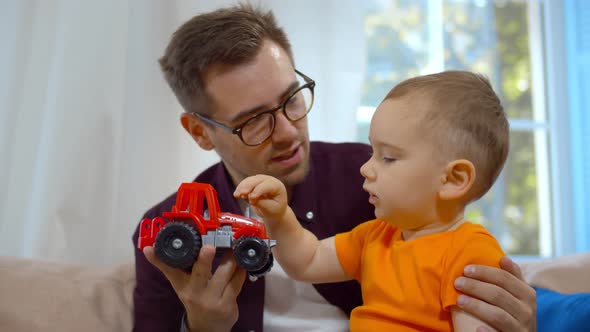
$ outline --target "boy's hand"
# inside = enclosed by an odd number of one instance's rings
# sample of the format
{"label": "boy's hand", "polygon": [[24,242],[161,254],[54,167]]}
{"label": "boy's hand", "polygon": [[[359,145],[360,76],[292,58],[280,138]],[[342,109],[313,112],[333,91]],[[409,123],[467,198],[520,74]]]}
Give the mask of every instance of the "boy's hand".
{"label": "boy's hand", "polygon": [[286,214],[288,201],[286,189],[283,183],[273,177],[265,175],[255,175],[245,179],[239,184],[234,192],[234,197],[247,199],[254,208],[257,215],[266,220],[277,220],[282,218]]}

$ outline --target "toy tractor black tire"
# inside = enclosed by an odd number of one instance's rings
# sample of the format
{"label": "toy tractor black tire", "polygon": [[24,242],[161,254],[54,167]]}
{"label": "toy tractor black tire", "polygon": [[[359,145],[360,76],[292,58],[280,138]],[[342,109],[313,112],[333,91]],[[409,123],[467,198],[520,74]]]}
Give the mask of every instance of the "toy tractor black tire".
{"label": "toy tractor black tire", "polygon": [[274,262],[274,258],[272,254],[272,252],[269,256],[268,262],[264,265],[264,267],[259,270],[253,271],[248,271],[248,275],[254,277],[258,278],[263,276],[268,272],[270,271],[273,266]]}
{"label": "toy tractor black tire", "polygon": [[254,271],[259,271],[265,268],[271,258],[270,257],[270,249],[266,242],[255,236],[249,236],[240,238],[234,242],[233,247],[234,256],[239,266],[249,272]]}
{"label": "toy tractor black tire", "polygon": [[186,222],[172,221],[164,226],[157,235],[154,243],[155,251],[160,259],[169,266],[182,269],[186,271],[190,271],[199,254],[199,252],[202,246],[201,237],[193,226]]}

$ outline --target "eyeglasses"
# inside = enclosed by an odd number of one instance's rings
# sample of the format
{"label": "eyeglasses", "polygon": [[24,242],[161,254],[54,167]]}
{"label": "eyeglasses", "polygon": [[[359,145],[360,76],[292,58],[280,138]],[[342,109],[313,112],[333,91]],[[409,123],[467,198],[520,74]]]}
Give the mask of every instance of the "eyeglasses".
{"label": "eyeglasses", "polygon": [[193,113],[202,120],[210,124],[214,125],[230,132],[238,136],[245,145],[252,146],[256,146],[261,144],[267,140],[273,134],[276,123],[276,112],[282,109],[284,114],[287,119],[293,122],[303,119],[310,111],[313,105],[315,81],[309,77],[295,69],[295,72],[302,77],[305,83],[289,94],[281,104],[267,111],[262,112],[248,119],[244,122],[232,128],[224,124],[197,113]]}

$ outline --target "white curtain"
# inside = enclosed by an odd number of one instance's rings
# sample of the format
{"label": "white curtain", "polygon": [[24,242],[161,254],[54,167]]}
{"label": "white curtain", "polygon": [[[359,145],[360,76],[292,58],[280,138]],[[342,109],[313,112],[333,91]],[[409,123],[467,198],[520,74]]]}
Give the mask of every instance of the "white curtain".
{"label": "white curtain", "polygon": [[[180,107],[160,74],[157,61],[175,28],[194,14],[230,4],[235,1],[216,1],[104,0],[100,1],[54,0],[0,0],[0,189],[0,255],[20,256],[101,265],[132,261],[131,235],[143,212],[217,160],[215,153],[201,151],[179,125]],[[317,102],[310,116],[311,135],[314,140],[349,141],[355,138],[355,112],[359,102],[364,61],[361,1],[275,1],[267,0],[259,3],[273,10],[289,35],[293,44],[298,68],[318,81]]]}

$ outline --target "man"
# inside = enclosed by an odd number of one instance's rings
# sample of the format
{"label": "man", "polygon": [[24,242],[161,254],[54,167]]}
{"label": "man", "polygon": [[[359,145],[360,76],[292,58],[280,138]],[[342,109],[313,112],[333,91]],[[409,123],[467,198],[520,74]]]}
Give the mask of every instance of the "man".
{"label": "man", "polygon": [[[283,30],[277,26],[273,15],[244,4],[196,16],[180,27],[174,34],[160,63],[166,79],[186,112],[181,115],[181,124],[203,150],[216,150],[222,161],[199,175],[195,181],[211,183],[217,190],[222,211],[244,214],[246,206],[232,197],[235,185],[249,175],[268,174],[278,178],[287,186],[290,203],[300,222],[320,239],[351,229],[360,222],[374,218],[373,210],[365,193],[359,189],[363,180],[358,171],[370,151],[368,146],[360,144],[329,144],[309,141],[306,115],[312,108],[314,81],[295,68],[290,44]],[[360,290],[355,282],[312,285],[295,282],[287,278],[277,263],[268,275],[254,282],[245,280],[245,271],[238,269],[229,252],[213,265],[215,249],[203,246],[191,274],[166,266],[155,256],[153,248],[147,247],[143,252],[136,250],[137,285],[134,294],[135,331],[142,331],[243,331],[282,330],[303,331],[343,331],[348,329],[347,318],[353,308],[361,304]],[[458,278],[456,287],[467,295],[459,300],[463,309],[500,330],[507,331],[535,330],[535,292],[522,279],[519,268],[505,257],[502,265],[504,270],[480,266],[465,269],[469,278]],[[172,195],[146,213],[144,217],[152,218],[170,209],[176,197]],[[137,245],[137,230],[133,241]]]}

